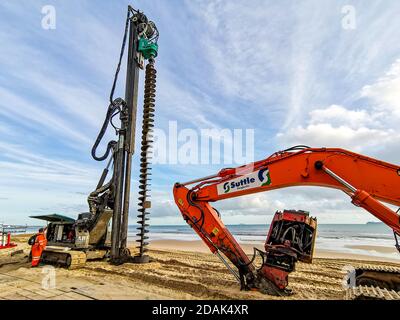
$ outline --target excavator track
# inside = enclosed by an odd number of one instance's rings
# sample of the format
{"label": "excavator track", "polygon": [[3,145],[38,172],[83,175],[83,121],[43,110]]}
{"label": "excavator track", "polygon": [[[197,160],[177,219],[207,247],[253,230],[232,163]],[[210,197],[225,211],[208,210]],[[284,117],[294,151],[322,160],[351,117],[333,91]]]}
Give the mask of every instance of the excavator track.
{"label": "excavator track", "polygon": [[69,269],[77,269],[85,266],[86,262],[86,253],[82,251],[71,250],[65,251],[60,250],[56,249],[46,249],[42,255],[42,261],[46,263],[53,264],[65,267]]}
{"label": "excavator track", "polygon": [[400,300],[400,268],[389,266],[381,266],[363,265],[355,269],[356,285],[355,287],[347,289],[346,294],[346,300]]}
{"label": "excavator track", "polygon": [[71,258],[71,262],[70,263],[67,267],[69,268],[67,269],[77,269],[85,266],[86,262],[86,253],[81,251],[71,251],[69,254]]}
{"label": "excavator track", "polygon": [[346,300],[400,300],[400,293],[393,290],[382,289],[382,288],[371,286],[356,286],[358,287],[348,289],[346,293]]}

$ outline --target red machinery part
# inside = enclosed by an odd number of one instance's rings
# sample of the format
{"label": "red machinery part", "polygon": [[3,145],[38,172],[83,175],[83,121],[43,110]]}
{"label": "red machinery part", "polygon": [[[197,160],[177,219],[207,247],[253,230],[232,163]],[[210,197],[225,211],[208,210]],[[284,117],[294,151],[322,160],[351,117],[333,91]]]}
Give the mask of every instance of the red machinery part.
{"label": "red machinery part", "polygon": [[281,290],[285,289],[288,285],[288,275],[295,270],[295,265],[297,261],[302,261],[308,263],[312,262],[314,247],[316,236],[317,220],[309,216],[309,212],[298,210],[285,210],[276,212],[270,226],[270,229],[265,244],[265,254],[263,264],[259,271],[260,274],[272,282]]}
{"label": "red machinery part", "polygon": [[263,265],[260,271],[261,274],[266,278],[276,285],[280,290],[283,290],[287,287],[289,282],[288,279],[289,272],[276,268],[273,268],[266,265]]}
{"label": "red machinery part", "polygon": [[11,233],[9,232],[7,233],[3,233],[1,234],[1,238],[0,249],[5,249],[14,247],[18,246],[16,244],[11,242]]}

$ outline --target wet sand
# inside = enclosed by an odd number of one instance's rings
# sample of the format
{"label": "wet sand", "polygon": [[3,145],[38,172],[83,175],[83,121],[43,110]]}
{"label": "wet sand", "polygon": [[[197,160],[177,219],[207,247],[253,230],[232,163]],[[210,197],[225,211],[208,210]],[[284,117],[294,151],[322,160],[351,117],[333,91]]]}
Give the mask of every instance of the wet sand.
{"label": "wet sand", "polygon": [[[144,265],[126,264],[114,267],[105,261],[88,262],[84,268],[76,270],[69,270],[44,266],[32,269],[26,259],[30,249],[24,238],[20,236],[17,248],[0,251],[0,299],[55,299],[59,300],[72,299],[245,299],[344,299],[342,281],[346,272],[343,268],[350,265],[356,267],[362,264],[400,266],[399,261],[373,261],[368,257],[356,256],[350,257],[336,253],[323,252],[318,253],[312,264],[297,263],[297,270],[290,275],[290,287],[294,292],[293,296],[280,298],[266,295],[256,292],[241,291],[235,279],[217,257],[209,253],[207,248],[199,241],[184,242],[180,241],[153,241],[149,252],[152,262]],[[245,245],[245,251],[251,253],[253,247]],[[55,283],[48,280],[55,274]],[[17,250],[23,250],[23,252],[10,256]]]}
{"label": "wet sand", "polygon": [[[353,245],[355,246],[346,246],[351,249],[357,249],[366,251],[373,251],[384,254],[393,254],[394,258],[393,259],[385,257],[374,256],[366,254],[356,254],[330,250],[325,250],[316,248],[314,254],[314,258],[322,258],[343,259],[385,262],[392,262],[400,265],[400,255],[394,247],[372,246],[365,245],[361,246]],[[184,251],[188,251],[206,253],[210,252],[209,248],[201,241],[159,240],[156,240],[151,242],[150,248],[162,250],[171,250],[169,249]],[[258,243],[256,244],[241,244],[241,246],[246,253],[246,254],[253,255],[253,247],[263,250],[263,243]]]}

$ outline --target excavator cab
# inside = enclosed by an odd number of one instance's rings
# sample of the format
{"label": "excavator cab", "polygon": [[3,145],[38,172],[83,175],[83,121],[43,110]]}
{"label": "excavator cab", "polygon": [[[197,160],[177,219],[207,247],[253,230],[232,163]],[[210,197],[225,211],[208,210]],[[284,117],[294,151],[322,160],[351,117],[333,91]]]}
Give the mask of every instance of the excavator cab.
{"label": "excavator cab", "polygon": [[91,260],[102,259],[108,256],[111,244],[110,224],[112,215],[112,210],[106,209],[96,216],[86,212],[78,214],[78,220],[59,214],[55,214],[36,216],[30,216],[33,218],[46,221],[47,223],[46,237],[48,241],[46,248],[43,252],[42,257],[42,262],[64,266],[71,269],[82,267],[87,260]]}
{"label": "excavator cab", "polygon": [[57,214],[50,214],[48,215],[33,216],[29,217],[32,218],[41,220],[46,221],[47,225],[46,236],[48,242],[48,246],[55,245],[60,245],[60,246],[69,244],[73,242],[75,235],[72,237],[75,231],[74,225],[75,223],[75,219],[63,215]]}

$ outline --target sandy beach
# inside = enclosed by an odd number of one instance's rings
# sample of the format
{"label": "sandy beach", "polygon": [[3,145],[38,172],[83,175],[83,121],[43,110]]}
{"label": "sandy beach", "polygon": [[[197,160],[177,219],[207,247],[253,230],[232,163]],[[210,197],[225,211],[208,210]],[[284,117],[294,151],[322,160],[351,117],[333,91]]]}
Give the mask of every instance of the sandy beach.
{"label": "sandy beach", "polygon": [[[162,250],[188,251],[203,253],[208,253],[210,252],[207,246],[200,240],[196,241],[163,240],[156,240],[151,242],[151,248]],[[315,248],[314,258],[321,258],[344,259],[368,261],[387,262],[395,263],[400,265],[400,257],[391,259],[386,257],[363,254],[356,254]],[[383,254],[399,254],[394,247],[378,246],[369,246],[365,245],[363,246],[355,245],[353,246],[347,246],[351,249],[358,249],[366,251],[372,251]],[[253,253],[253,247],[263,250],[263,244],[261,243],[251,244],[241,243],[242,247],[247,254],[252,255]]]}
{"label": "sandy beach", "polygon": [[[245,299],[344,299],[344,290],[341,283],[345,274],[344,266],[356,266],[362,264],[400,266],[399,261],[388,259],[323,251],[317,251],[312,264],[297,263],[297,270],[290,275],[290,287],[295,293],[291,296],[282,298],[274,297],[255,292],[240,291],[238,283],[218,258],[208,252],[207,248],[199,241],[191,241],[161,240],[152,242],[149,253],[152,259],[151,263],[143,265],[127,264],[120,266],[113,266],[104,261],[88,262],[84,268],[76,270],[69,270],[44,266],[32,269],[27,261],[29,247],[26,243],[27,236],[19,236],[15,240],[19,245],[15,248],[0,251],[0,299],[55,299],[59,300],[86,299]],[[49,273],[55,274],[55,283],[47,282]],[[245,252],[252,253],[252,246],[244,244]],[[389,248],[371,248],[371,250],[389,250]]]}

